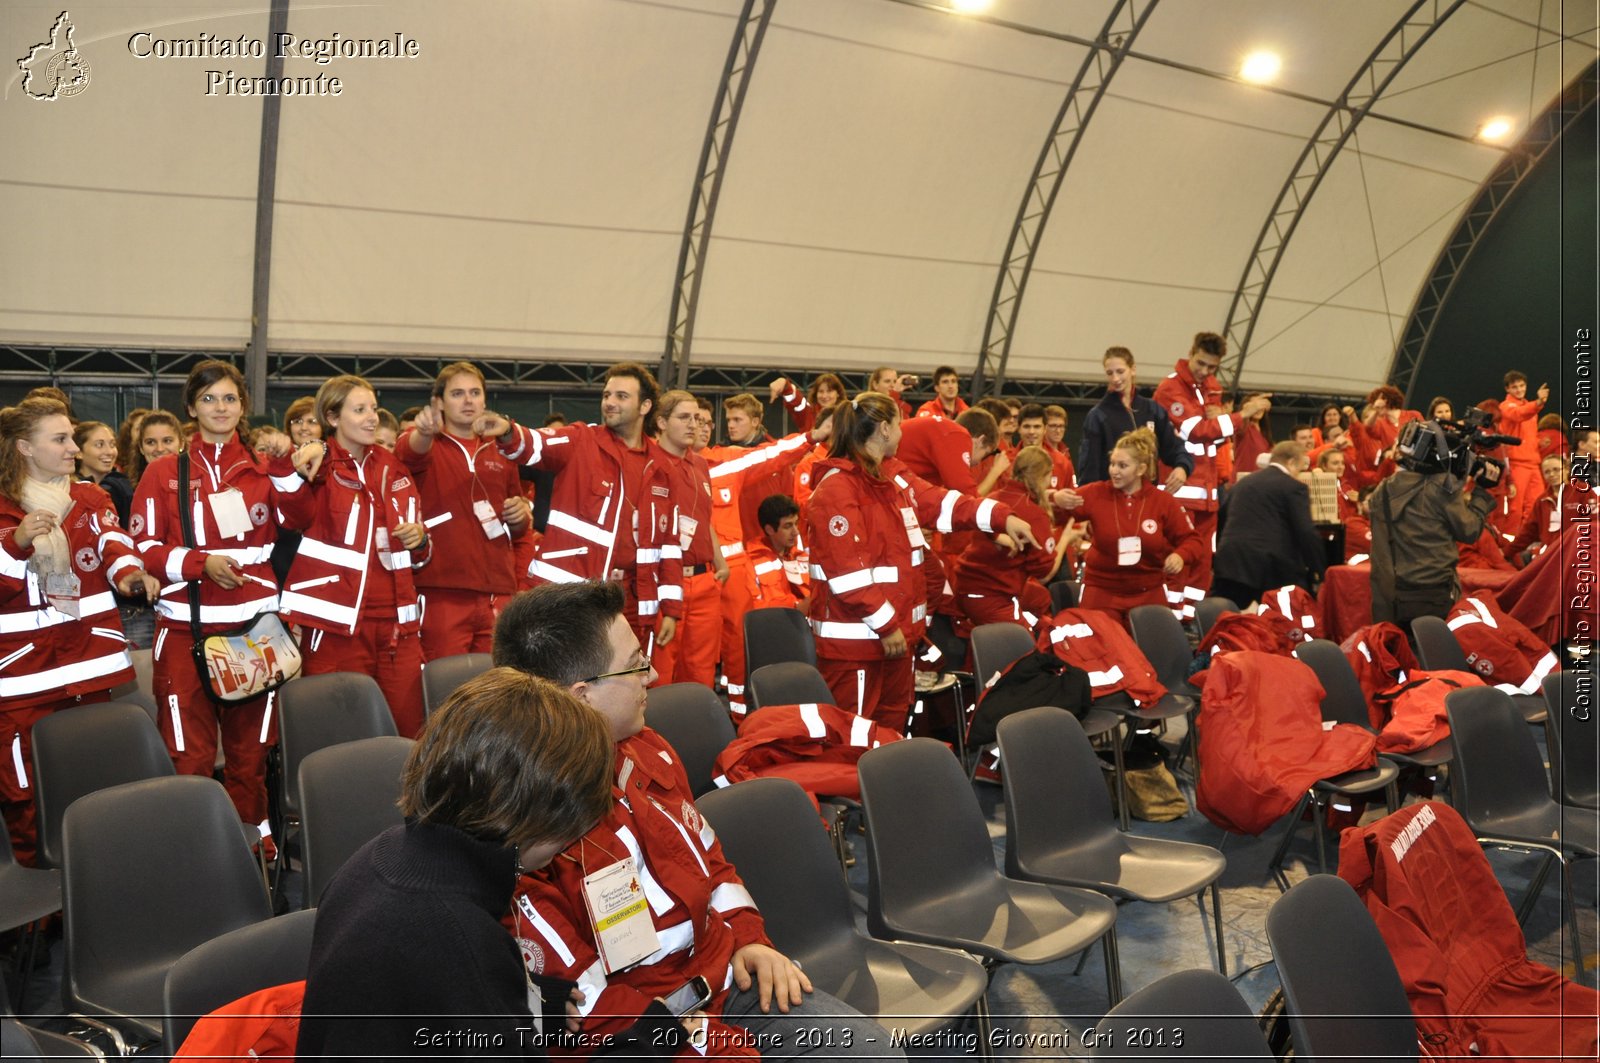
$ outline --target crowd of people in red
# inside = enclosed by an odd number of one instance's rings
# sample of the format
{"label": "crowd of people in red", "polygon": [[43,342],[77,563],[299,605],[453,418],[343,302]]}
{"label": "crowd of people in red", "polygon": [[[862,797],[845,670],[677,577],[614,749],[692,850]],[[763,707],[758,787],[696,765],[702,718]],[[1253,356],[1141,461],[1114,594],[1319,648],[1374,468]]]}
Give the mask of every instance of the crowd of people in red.
{"label": "crowd of people in red", "polygon": [[[237,368],[216,360],[196,366],[183,391],[183,414],[138,410],[119,427],[72,419],[68,395],[45,387],[0,413],[0,734],[0,794],[14,849],[25,862],[32,852],[29,734],[44,713],[103,699],[133,676],[128,650],[151,649],[159,725],[179,772],[211,774],[220,737],[226,785],[244,822],[265,825],[265,756],[276,730],[271,692],[220,711],[203,690],[192,651],[195,638],[239,628],[272,611],[295,629],[307,673],[359,671],[376,677],[405,736],[422,726],[421,665],[426,660],[489,649],[497,615],[517,591],[541,584],[605,579],[622,585],[627,621],[662,683],[722,684],[736,718],[745,708],[742,619],[751,608],[796,607],[809,617],[820,667],[838,705],[900,731],[912,706],[930,624],[942,616],[955,634],[1001,619],[1036,627],[1050,618],[1052,579],[1077,579],[1083,607],[1122,617],[1135,605],[1165,603],[1186,621],[1211,588],[1219,509],[1238,478],[1278,463],[1297,478],[1335,485],[1347,561],[1361,563],[1371,544],[1367,496],[1395,467],[1395,448],[1409,420],[1454,418],[1449,398],[1409,411],[1394,387],[1375,388],[1360,406],[1328,404],[1314,424],[1295,425],[1293,458],[1270,438],[1271,394],[1227,400],[1217,376],[1226,340],[1203,332],[1148,394],[1139,390],[1134,353],[1119,346],[1105,352],[1106,395],[1087,413],[1077,462],[1067,450],[1065,408],[988,397],[968,407],[953,367],[935,370],[932,396],[914,411],[904,397],[918,379],[884,366],[853,396],[836,374],[772,381],[765,399],[746,392],[721,403],[727,443],[713,445],[713,403],[682,390],[661,391],[648,368],[621,362],[604,375],[597,421],[524,426],[492,410],[481,370],[461,361],[439,372],[428,404],[393,416],[361,377],[337,376],[289,406],[281,426],[248,427],[249,396]],[[1589,465],[1600,450],[1594,430],[1569,439],[1544,387],[1511,372],[1502,399],[1480,402],[1514,443],[1484,536],[1462,548],[1460,565],[1523,566],[1589,508]],[[797,431],[775,439],[763,427],[768,404],[782,404]]]}

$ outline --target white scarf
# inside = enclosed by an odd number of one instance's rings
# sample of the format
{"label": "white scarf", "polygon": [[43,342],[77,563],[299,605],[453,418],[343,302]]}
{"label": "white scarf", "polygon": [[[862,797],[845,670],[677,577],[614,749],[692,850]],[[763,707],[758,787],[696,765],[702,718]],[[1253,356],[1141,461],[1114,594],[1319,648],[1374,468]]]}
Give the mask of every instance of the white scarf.
{"label": "white scarf", "polygon": [[65,531],[65,520],[73,506],[70,490],[70,477],[62,476],[44,482],[25,475],[22,486],[21,501],[23,509],[29,513],[42,510],[57,517],[56,525],[46,534],[37,536],[32,540],[33,554],[28,567],[41,578],[55,574],[64,574],[71,571],[72,554]]}

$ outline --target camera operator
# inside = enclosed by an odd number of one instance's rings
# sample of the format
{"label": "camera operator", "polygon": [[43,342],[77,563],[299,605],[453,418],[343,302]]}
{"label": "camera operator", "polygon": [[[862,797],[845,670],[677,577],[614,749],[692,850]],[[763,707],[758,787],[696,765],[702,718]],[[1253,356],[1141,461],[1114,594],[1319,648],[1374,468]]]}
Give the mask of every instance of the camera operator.
{"label": "camera operator", "polygon": [[[1410,422],[1403,429],[1396,448],[1399,470],[1380,484],[1371,498],[1373,621],[1392,621],[1408,632],[1411,620],[1424,614],[1444,618],[1461,592],[1457,574],[1458,544],[1475,542],[1481,535],[1485,519],[1496,503],[1488,492],[1505,474],[1505,466],[1478,453],[1505,440],[1485,431],[1487,419],[1472,411],[1460,422]],[[1481,489],[1467,492],[1469,478]]]}

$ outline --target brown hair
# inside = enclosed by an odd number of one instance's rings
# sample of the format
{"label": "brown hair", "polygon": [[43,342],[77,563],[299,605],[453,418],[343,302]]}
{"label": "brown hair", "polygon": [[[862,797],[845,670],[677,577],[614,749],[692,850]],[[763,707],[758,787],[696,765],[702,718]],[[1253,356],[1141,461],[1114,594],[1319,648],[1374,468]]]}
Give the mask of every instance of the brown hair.
{"label": "brown hair", "polygon": [[722,401],[725,413],[740,409],[757,422],[762,421],[764,410],[763,404],[752,394],[747,392],[734,395]]}
{"label": "brown hair", "polygon": [[34,397],[25,399],[16,405],[0,409],[0,496],[15,501],[19,501],[26,472],[26,461],[15,444],[33,435],[45,419],[54,416],[70,417],[66,404],[51,398]]}
{"label": "brown hair", "polygon": [[1157,446],[1154,432],[1148,428],[1139,428],[1120,437],[1112,449],[1122,449],[1128,451],[1140,467],[1146,480],[1155,480],[1157,473]]}
{"label": "brown hair", "polygon": [[499,666],[466,681],[428,719],[402,771],[400,810],[420,822],[449,826],[481,840],[508,847],[578,840],[610,810],[614,747],[603,718],[566,691],[546,680]]}
{"label": "brown hair", "polygon": [[972,438],[982,440],[992,449],[996,447],[998,442],[998,425],[992,413],[980,405],[963,411],[956,419],[956,423],[968,432]]}
{"label": "brown hair", "polygon": [[874,476],[879,475],[878,460],[865,450],[867,441],[876,433],[878,425],[892,423],[900,417],[900,410],[896,401],[881,393],[864,391],[848,402],[840,402],[835,410],[833,431],[830,442],[830,451],[832,455],[849,459]]}
{"label": "brown hair", "polygon": [[320,428],[320,421],[317,417],[315,396],[302,396],[292,401],[285,412],[283,422],[283,431],[292,437],[292,425],[295,420],[308,416],[318,421]]}
{"label": "brown hair", "polygon": [[241,417],[248,416],[251,412],[249,396],[244,378],[240,370],[230,363],[214,359],[208,359],[197,364],[192,370],[184,387],[183,399],[185,411],[191,411],[199,405],[199,396],[223,380],[230,380],[234,383],[240,399]]}
{"label": "brown hair", "polygon": [[1023,486],[1039,505],[1045,506],[1049,491],[1049,478],[1054,466],[1052,457],[1041,445],[1030,445],[1020,449],[1012,463],[1010,477]]}
{"label": "brown hair", "polygon": [[1426,407],[1427,419],[1432,420],[1436,420],[1435,413],[1440,404],[1450,406],[1453,418],[1454,410],[1454,404],[1452,400],[1442,395],[1433,398]]}
{"label": "brown hair", "polygon": [[1122,346],[1112,346],[1107,349],[1102,357],[1102,365],[1114,358],[1124,359],[1129,368],[1135,368],[1134,356],[1130,349]]}
{"label": "brown hair", "polygon": [[1402,395],[1398,389],[1389,385],[1384,385],[1373,389],[1367,396],[1366,403],[1371,404],[1381,397],[1386,401],[1388,408],[1397,410],[1402,407],[1404,400]]}
{"label": "brown hair", "polygon": [[393,412],[385,408],[379,408],[378,413],[379,427],[388,429],[398,434],[400,430],[399,420]]}
{"label": "brown hair", "polygon": [[898,370],[891,366],[885,365],[880,365],[871,371],[867,380],[867,386],[869,390],[882,374],[887,373],[895,374],[898,382]]}
{"label": "brown hair", "polygon": [[[650,370],[635,362],[620,362],[609,367],[602,381],[603,388],[611,379],[621,377],[632,378],[637,382],[639,390],[640,412],[648,432],[660,393],[658,382]],[[650,404],[650,410],[645,410],[642,406],[647,400]]]}
{"label": "brown hair", "polygon": [[663,425],[671,416],[677,406],[685,402],[696,403],[696,397],[686,390],[678,389],[671,389],[661,395],[653,412],[653,416],[658,425]]}
{"label": "brown hair", "polygon": [[1221,335],[1213,332],[1200,332],[1195,335],[1190,352],[1191,356],[1198,353],[1221,358],[1227,357],[1227,342]]}
{"label": "brown hair", "polygon": [[1519,382],[1527,383],[1527,378],[1525,374],[1516,370],[1511,370],[1506,372],[1503,378],[1503,385],[1508,388],[1513,384]]}
{"label": "brown hair", "polygon": [[1548,413],[1541,417],[1537,423],[1537,429],[1541,431],[1550,430],[1560,430],[1564,423],[1560,415],[1555,413]]}
{"label": "brown hair", "polygon": [[125,471],[130,468],[133,453],[137,451],[136,433],[142,418],[153,411],[148,408],[135,408],[122,420],[117,433],[118,457],[118,466]]}
{"label": "brown hair", "polygon": [[476,377],[481,385],[487,390],[486,381],[482,372],[475,364],[467,361],[459,361],[450,364],[441,369],[436,377],[431,390],[431,398],[441,399],[450,380],[457,375],[468,374]]}
{"label": "brown hair", "polygon": [[327,434],[335,432],[331,417],[338,415],[349,395],[357,388],[363,388],[373,392],[371,385],[362,377],[350,374],[342,374],[327,379],[319,388],[315,397],[315,406],[318,418]]}
{"label": "brown hair", "polygon": [[847,394],[847,390],[841,378],[835,374],[830,372],[821,374],[815,378],[805,392],[805,397],[810,404],[820,406],[820,402],[817,396],[820,388],[825,384],[830,385],[840,399],[835,401],[842,401]]}
{"label": "brown hair", "polygon": [[66,414],[75,424],[77,420],[69,395],[62,389],[54,386],[41,386],[31,389],[24,397],[24,401],[31,399],[43,399],[57,401],[65,407]]}
{"label": "brown hair", "polygon": [[1006,401],[996,397],[988,396],[979,400],[975,407],[988,411],[995,420],[998,429],[998,423],[1011,416],[1012,412]]}
{"label": "brown hair", "polygon": [[936,387],[943,379],[949,377],[957,377],[959,380],[959,375],[955,368],[947,365],[941,365],[934,370],[933,377],[933,381]]}
{"label": "brown hair", "polygon": [[1045,407],[1045,415],[1047,422],[1052,417],[1059,416],[1065,423],[1068,419],[1068,413],[1064,406],[1056,404],[1052,404]]}
{"label": "brown hair", "polygon": [[[114,442],[116,438],[116,434],[109,424],[98,421],[80,421],[74,426],[73,437],[75,443],[82,451],[87,440],[95,431],[103,429],[112,435]],[[80,452],[78,461],[81,462],[83,456]],[[79,467],[79,474],[83,476],[80,463]]]}
{"label": "brown hair", "polygon": [[186,444],[186,434],[181,423],[175,415],[165,410],[158,409],[149,412],[140,419],[135,436],[132,456],[125,472],[131,482],[137,483],[148,464],[143,452],[142,443],[146,430],[157,425],[166,425],[172,429],[181,450]]}
{"label": "brown hair", "polygon": [[[1328,462],[1331,457],[1336,456],[1344,457],[1343,452],[1337,448],[1329,448],[1324,450],[1318,457],[1317,466],[1320,470],[1327,471]],[[1349,463],[1347,458],[1346,462],[1347,468]]]}

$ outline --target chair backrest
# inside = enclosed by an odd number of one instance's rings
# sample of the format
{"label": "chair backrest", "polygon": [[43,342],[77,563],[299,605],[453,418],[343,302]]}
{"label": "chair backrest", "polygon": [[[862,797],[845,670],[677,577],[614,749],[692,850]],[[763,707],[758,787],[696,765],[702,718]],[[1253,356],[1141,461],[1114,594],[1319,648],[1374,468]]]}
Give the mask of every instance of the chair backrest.
{"label": "chair backrest", "polygon": [[222,786],[211,778],[184,775],[128,783],[81,797],[66,812],[63,835],[64,868],[63,887],[67,956],[64,994],[71,1008],[152,1018],[162,1013],[161,982],[129,977],[130,972],[163,971],[194,947],[230,931],[268,919],[272,909],[262,874],[246,843],[235,808]]}
{"label": "chair backrest", "polygon": [[804,615],[794,608],[768,607],[749,610],[742,621],[747,675],[768,664],[787,662],[798,662],[815,666],[817,660],[814,636]]}
{"label": "chair backrest", "polygon": [[422,669],[423,704],[425,716],[437,710],[456,689],[468,680],[493,667],[492,655],[485,653],[467,653],[440,658],[426,662]]}
{"label": "chair backrest", "polygon": [[1382,936],[1353,888],[1335,875],[1315,875],[1295,886],[1275,902],[1268,914],[1267,931],[1286,1001],[1295,1058],[1322,1061],[1369,1059],[1408,1060],[1417,1059],[1417,1029],[1404,987]]}
{"label": "chair backrest", "polygon": [[1325,721],[1355,724],[1370,730],[1371,722],[1365,695],[1352,667],[1339,646],[1325,639],[1316,639],[1301,643],[1294,651],[1294,655],[1309,666],[1316,675],[1325,692],[1321,705],[1322,717]]}
{"label": "chair backrest", "polygon": [[1209,596],[1201,600],[1196,609],[1197,619],[1202,640],[1220,616],[1226,613],[1240,613],[1240,606],[1230,599],[1222,596]]}
{"label": "chair backrest", "polygon": [[763,666],[750,673],[747,691],[750,711],[754,711],[764,706],[807,703],[834,704],[834,695],[816,666],[798,662],[782,662]]}
{"label": "chair backrest", "polygon": [[279,693],[283,805],[286,812],[298,818],[300,810],[298,783],[300,764],[308,754],[329,746],[370,737],[395,736],[398,729],[380,688],[370,675],[340,672],[298,677],[281,687]]}
{"label": "chair backrest", "polygon": [[[1551,765],[1552,789],[1559,801],[1573,806],[1591,808],[1600,807],[1600,752],[1593,739],[1594,722],[1592,718],[1579,721],[1570,715],[1571,710],[1579,706],[1579,680],[1585,674],[1577,669],[1547,675],[1542,684],[1542,692],[1549,710],[1545,725]],[[1590,697],[1590,712],[1594,711]]]}
{"label": "chair backrest", "polygon": [[858,765],[862,802],[866,813],[869,856],[868,929],[874,937],[893,939],[904,912],[931,907],[998,879],[993,848],[985,821],[965,772],[947,745],[928,738],[915,738],[883,745],[864,754]]}
{"label": "chair backrest", "polygon": [[719,837],[725,857],[733,864],[761,910],[769,936],[778,950],[803,963],[856,932],[848,890],[826,832],[818,828],[816,809],[804,790],[792,780],[773,777],[749,780],[705,795],[696,803]]}
{"label": "chair backrest", "polygon": [[345,743],[311,752],[301,763],[299,774],[304,868],[303,907],[314,908],[336,872],[355,851],[386,828],[404,823],[398,804],[402,768],[416,743],[406,738],[386,736]]}
{"label": "chair backrest", "polygon": [[1034,650],[1035,642],[1028,630],[1017,623],[1007,621],[980,625],[972,630],[970,644],[974,665],[974,674],[977,688],[981,692],[994,675]]}
{"label": "chair backrest", "polygon": [[1433,616],[1423,616],[1412,619],[1410,626],[1417,653],[1417,660],[1423,669],[1431,671],[1444,670],[1471,671],[1464,652],[1454,634],[1443,619]]}
{"label": "chair backrest", "polygon": [[[1123,1000],[1094,1028],[1097,1035],[1093,1058],[1139,1058],[1275,1059],[1253,1011],[1228,978],[1209,970],[1187,970],[1168,975]],[[1181,1038],[1175,1027],[1165,1025],[1181,1015]]]}
{"label": "chair backrest", "polygon": [[1161,683],[1171,690],[1183,690],[1187,685],[1189,668],[1194,656],[1181,622],[1168,606],[1162,605],[1147,605],[1134,607],[1129,613],[1129,623],[1136,643],[1151,665]]}
{"label": "chair backrest", "polygon": [[303,980],[307,976],[316,912],[302,910],[240,928],[195,947],[176,961],[168,972],[164,990],[163,1051],[170,1058],[182,1044],[198,1018],[244,996],[272,986]]}
{"label": "chair backrest", "polygon": [[1456,755],[1450,776],[1454,805],[1476,832],[1494,821],[1517,815],[1552,811],[1554,805],[1544,764],[1529,726],[1509,695],[1493,687],[1471,687],[1450,692],[1445,700]]}
{"label": "chair backrest", "polygon": [[1079,584],[1072,580],[1058,580],[1048,585],[1053,612],[1058,613],[1064,609],[1077,608],[1080,600],[1080,591]]}
{"label": "chair backrest", "polygon": [[728,711],[711,688],[695,683],[678,683],[654,688],[648,692],[645,719],[646,725],[661,734],[677,753],[687,775],[693,793],[696,797],[716,789],[713,779],[715,758],[737,737]]}
{"label": "chair backrest", "polygon": [[140,707],[121,702],[72,707],[50,714],[33,725],[32,752],[38,831],[37,863],[44,867],[62,867],[62,823],[68,807],[84,795],[124,783],[172,775],[176,772],[166,746],[150,717]]}
{"label": "chair backrest", "polygon": [[1040,857],[1079,849],[1076,874],[1078,878],[1114,881],[1119,877],[1113,854],[1095,851],[1094,843],[1116,833],[1111,805],[1100,762],[1078,720],[1068,710],[1040,706],[1001,719],[997,731],[1002,763],[1006,818],[1006,872],[1014,877],[1029,878]]}

